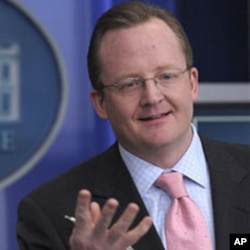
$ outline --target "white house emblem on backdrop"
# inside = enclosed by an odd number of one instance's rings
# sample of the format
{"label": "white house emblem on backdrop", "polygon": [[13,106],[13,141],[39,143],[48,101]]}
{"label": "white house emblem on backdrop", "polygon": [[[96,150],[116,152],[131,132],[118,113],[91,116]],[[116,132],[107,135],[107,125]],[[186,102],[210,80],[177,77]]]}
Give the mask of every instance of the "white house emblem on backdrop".
{"label": "white house emblem on backdrop", "polygon": [[5,187],[22,176],[31,169],[47,150],[49,146],[52,142],[61,124],[66,104],[66,92],[65,73],[55,45],[51,41],[48,35],[40,25],[32,19],[28,13],[15,1],[0,1],[0,188]]}
{"label": "white house emblem on backdrop", "polygon": [[0,123],[6,122],[10,122],[14,123],[19,121],[19,110],[20,106],[19,99],[19,84],[20,80],[19,71],[19,54],[20,52],[19,45],[11,42],[7,43],[0,42]]}

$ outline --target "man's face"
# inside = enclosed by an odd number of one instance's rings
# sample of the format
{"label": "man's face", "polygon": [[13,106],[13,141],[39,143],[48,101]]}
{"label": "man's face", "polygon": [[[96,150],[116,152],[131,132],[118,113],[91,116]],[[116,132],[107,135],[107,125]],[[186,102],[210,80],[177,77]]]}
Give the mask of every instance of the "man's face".
{"label": "man's face", "polygon": [[[197,97],[198,74],[196,69],[193,68],[180,75],[175,80],[175,84],[165,89],[154,83],[154,80],[147,80],[144,88],[134,94],[124,94],[114,89],[108,88],[103,89],[104,93],[104,98],[100,97],[95,90],[92,92],[91,97],[98,114],[105,119],[109,119],[120,144],[131,152],[143,158],[148,154],[170,148],[186,147],[190,142],[192,135],[190,127],[193,111],[193,102]],[[153,18],[145,23],[134,27],[107,32],[103,38],[100,48],[99,55],[102,67],[101,76],[102,82],[106,85],[123,81],[134,77],[149,78],[156,76],[166,70],[175,69],[186,70],[186,60],[176,36],[170,28],[161,20],[156,18]]]}

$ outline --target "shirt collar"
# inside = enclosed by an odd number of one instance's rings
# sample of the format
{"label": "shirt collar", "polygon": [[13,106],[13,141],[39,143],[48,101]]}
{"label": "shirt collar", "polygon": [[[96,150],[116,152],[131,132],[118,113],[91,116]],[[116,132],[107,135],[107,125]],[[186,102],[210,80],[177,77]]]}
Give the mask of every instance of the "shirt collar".
{"label": "shirt collar", "polygon": [[143,196],[151,187],[159,176],[163,171],[163,169],[157,166],[145,161],[142,159],[132,154],[126,150],[119,144],[119,148],[122,158],[124,161],[134,181],[134,182],[138,189],[139,193]]}
{"label": "shirt collar", "polygon": [[141,195],[144,195],[150,188],[154,183],[161,173],[168,172],[172,170],[177,171],[181,173],[186,177],[198,184],[206,188],[208,184],[208,176],[205,158],[201,142],[196,130],[196,129],[192,124],[193,136],[192,141],[189,147],[185,153],[178,162],[174,165],[172,169],[165,170],[144,160],[134,155],[126,150],[119,144],[119,149],[122,157]]}
{"label": "shirt collar", "polygon": [[173,168],[174,171],[177,171],[181,173],[186,177],[200,185],[206,188],[209,183],[208,180],[208,171],[204,153],[201,142],[195,127],[192,124],[193,136],[192,141],[189,147],[185,153],[182,157],[175,165]]}

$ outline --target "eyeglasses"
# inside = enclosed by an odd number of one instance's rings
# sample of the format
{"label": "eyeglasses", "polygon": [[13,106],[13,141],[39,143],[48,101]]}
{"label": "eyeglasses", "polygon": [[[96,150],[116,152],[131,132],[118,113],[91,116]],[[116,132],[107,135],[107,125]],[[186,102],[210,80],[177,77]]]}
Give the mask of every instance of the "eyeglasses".
{"label": "eyeglasses", "polygon": [[97,87],[99,88],[97,89],[101,90],[105,88],[110,89],[114,89],[118,92],[122,94],[132,94],[136,93],[143,88],[145,88],[146,82],[149,80],[153,80],[156,85],[164,88],[168,88],[176,83],[178,78],[181,74],[183,74],[188,71],[191,67],[188,67],[183,70],[175,68],[169,69],[166,70],[150,78],[146,78],[138,77],[125,79],[118,83],[116,83],[105,85],[103,84]]}

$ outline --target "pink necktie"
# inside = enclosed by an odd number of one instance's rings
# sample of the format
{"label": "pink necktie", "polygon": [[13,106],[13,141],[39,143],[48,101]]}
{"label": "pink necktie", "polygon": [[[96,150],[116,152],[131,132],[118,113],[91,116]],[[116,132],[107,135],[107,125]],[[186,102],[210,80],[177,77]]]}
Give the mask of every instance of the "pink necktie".
{"label": "pink necktie", "polygon": [[155,185],[165,190],[171,197],[173,199],[170,207],[166,217],[166,231],[167,250],[212,250],[212,247],[207,227],[204,219],[198,207],[192,199],[188,195],[183,183],[183,178],[182,174],[176,172],[172,172],[167,174],[163,174],[158,178]]}

